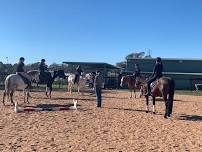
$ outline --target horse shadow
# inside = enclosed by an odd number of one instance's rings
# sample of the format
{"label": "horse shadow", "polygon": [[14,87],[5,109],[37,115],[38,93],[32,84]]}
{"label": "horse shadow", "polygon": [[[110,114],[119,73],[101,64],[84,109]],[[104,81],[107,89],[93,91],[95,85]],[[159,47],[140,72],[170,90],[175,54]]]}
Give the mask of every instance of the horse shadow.
{"label": "horse shadow", "polygon": [[127,97],[123,98],[125,97],[114,97],[106,96],[102,96],[107,99],[107,98],[110,99],[129,99]]}
{"label": "horse shadow", "polygon": [[[106,109],[113,110],[119,110],[131,112],[139,112],[146,113],[146,110],[138,109],[124,108],[115,108],[105,107]],[[155,113],[155,115],[164,115],[161,113]],[[152,111],[148,112],[151,113],[152,113]]]}
{"label": "horse shadow", "polygon": [[182,115],[177,118],[179,120],[192,121],[197,121],[202,122],[202,116],[198,115]]}
{"label": "horse shadow", "polygon": [[146,114],[146,110],[133,109],[129,108],[115,108],[105,107],[106,109],[113,110],[117,110],[128,111],[132,111],[141,112],[145,112]]}

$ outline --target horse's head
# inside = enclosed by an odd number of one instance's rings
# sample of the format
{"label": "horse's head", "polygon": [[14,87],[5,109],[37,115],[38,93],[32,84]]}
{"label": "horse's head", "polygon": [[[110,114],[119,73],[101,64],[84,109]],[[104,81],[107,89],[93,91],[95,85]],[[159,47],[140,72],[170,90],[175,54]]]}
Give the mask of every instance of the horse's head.
{"label": "horse's head", "polygon": [[140,88],[140,92],[141,96],[145,95],[147,93],[148,89],[147,83],[145,83],[141,85]]}
{"label": "horse's head", "polygon": [[91,80],[92,78],[92,77],[91,73],[89,73],[85,74],[86,81],[87,80]]}
{"label": "horse's head", "polygon": [[136,86],[138,87],[139,85],[139,87],[144,85],[146,83],[147,79],[147,77],[143,76],[139,76],[137,77],[136,78]]}
{"label": "horse's head", "polygon": [[39,74],[40,76],[40,72],[37,70],[30,70],[32,71],[28,71],[27,73],[30,77],[33,82],[34,79],[35,82],[39,82],[40,81]]}
{"label": "horse's head", "polygon": [[85,73],[83,71],[80,77],[81,80],[86,81],[91,80],[91,76],[90,73]]}

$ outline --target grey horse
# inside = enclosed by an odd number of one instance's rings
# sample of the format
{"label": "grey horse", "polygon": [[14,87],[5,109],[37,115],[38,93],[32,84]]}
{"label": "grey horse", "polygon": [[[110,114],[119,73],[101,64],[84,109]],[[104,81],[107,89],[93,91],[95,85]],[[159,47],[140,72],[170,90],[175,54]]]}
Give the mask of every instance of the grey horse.
{"label": "grey horse", "polygon": [[[29,102],[29,97],[30,97],[29,93],[29,89],[26,89],[27,85],[27,83],[26,85],[20,75],[16,74],[11,74],[7,76],[5,82],[5,90],[3,96],[3,103],[5,106],[5,97],[7,97],[7,102],[9,99],[9,97],[11,102],[14,106],[13,98],[14,92],[17,90],[23,90],[24,92],[24,102],[30,103]],[[37,82],[39,81],[39,77],[40,73],[38,70],[32,70],[26,73],[29,75],[30,79],[31,80],[35,80]]]}

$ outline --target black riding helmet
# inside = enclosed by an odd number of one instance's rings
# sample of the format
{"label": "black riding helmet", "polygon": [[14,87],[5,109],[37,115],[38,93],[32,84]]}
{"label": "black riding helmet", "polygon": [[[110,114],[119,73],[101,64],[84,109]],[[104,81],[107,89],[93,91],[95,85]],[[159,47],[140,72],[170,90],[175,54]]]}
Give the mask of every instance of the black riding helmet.
{"label": "black riding helmet", "polygon": [[45,62],[47,60],[43,59],[42,58],[41,62]]}
{"label": "black riding helmet", "polygon": [[159,57],[157,57],[156,60],[156,62],[160,63],[161,62],[161,58]]}
{"label": "black riding helmet", "polygon": [[24,57],[19,57],[21,58],[18,60],[23,61],[26,59]]}

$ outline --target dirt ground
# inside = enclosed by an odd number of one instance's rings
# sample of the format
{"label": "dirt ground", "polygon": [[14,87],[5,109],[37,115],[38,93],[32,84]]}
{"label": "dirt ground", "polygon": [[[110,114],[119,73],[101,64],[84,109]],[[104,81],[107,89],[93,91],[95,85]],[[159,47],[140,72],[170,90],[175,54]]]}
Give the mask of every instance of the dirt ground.
{"label": "dirt ground", "polygon": [[[103,92],[103,108],[96,108],[95,97],[89,93],[85,93],[79,96],[79,105],[78,110],[33,112],[21,113],[15,113],[9,101],[4,107],[0,102],[0,151],[7,152],[28,152],[32,151],[45,152],[74,152],[78,151],[91,152],[130,152],[134,151],[141,152],[150,151],[163,152],[176,152],[194,151],[198,152],[202,151],[202,97],[198,96],[175,95],[173,115],[170,119],[164,119],[164,103],[158,99],[156,106],[157,112],[155,115],[151,113],[145,113],[145,98],[129,99],[129,95],[127,91],[108,90]],[[31,92],[32,98],[30,105],[37,106],[47,106],[51,107],[58,106],[64,106],[72,103],[72,97],[65,92],[58,92],[54,92],[51,100],[46,98],[43,92]],[[15,100],[20,104],[25,106],[21,92],[15,93]],[[152,104],[150,101],[150,110],[152,110]],[[0,97],[2,97],[2,91],[0,91]]]}

